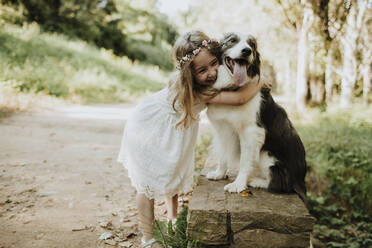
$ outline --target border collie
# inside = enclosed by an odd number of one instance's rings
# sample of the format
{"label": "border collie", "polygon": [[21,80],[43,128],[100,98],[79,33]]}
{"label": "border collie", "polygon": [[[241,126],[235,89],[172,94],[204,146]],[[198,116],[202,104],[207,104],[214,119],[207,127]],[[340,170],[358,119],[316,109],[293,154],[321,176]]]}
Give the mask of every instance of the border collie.
{"label": "border collie", "polygon": [[[238,106],[233,106],[213,104],[208,104],[207,115],[214,128],[214,137],[212,147],[212,151],[219,161],[217,169],[206,174],[208,179],[217,180],[225,178],[227,171],[227,166],[239,165],[239,171],[237,177],[232,183],[225,185],[224,189],[229,192],[241,192],[248,186],[267,189],[272,192],[280,192],[285,193],[296,192],[306,204],[306,196],[305,177],[307,168],[304,147],[299,136],[288,117],[284,109],[273,100],[269,89],[263,88],[255,97],[245,104]],[[222,57],[222,63],[218,70],[218,79],[212,87],[221,90],[235,90],[247,83],[257,83],[260,77],[260,56],[258,52],[256,39],[252,36],[238,33],[227,33],[221,41]]]}

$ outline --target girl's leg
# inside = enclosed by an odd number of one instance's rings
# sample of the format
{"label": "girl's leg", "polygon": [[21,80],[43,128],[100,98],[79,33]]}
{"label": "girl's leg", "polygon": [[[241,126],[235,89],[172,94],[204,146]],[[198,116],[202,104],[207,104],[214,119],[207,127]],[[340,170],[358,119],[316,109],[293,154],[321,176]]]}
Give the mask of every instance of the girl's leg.
{"label": "girl's leg", "polygon": [[154,200],[151,200],[147,198],[144,194],[137,194],[136,200],[137,204],[137,207],[139,215],[138,217],[139,219],[139,228],[143,235],[143,240],[147,242],[148,241],[153,238],[153,234],[154,212]]}
{"label": "girl's leg", "polygon": [[167,216],[168,219],[171,220],[176,219],[178,214],[178,196],[177,194],[172,197],[166,197]]}

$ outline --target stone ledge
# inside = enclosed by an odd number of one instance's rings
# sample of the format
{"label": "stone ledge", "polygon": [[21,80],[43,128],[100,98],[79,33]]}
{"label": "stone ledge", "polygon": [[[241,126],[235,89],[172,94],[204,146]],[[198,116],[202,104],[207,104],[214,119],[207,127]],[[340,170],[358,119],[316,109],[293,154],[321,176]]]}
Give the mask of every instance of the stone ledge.
{"label": "stone ledge", "polygon": [[270,193],[265,190],[251,188],[253,195],[248,197],[244,197],[239,194],[232,194],[224,191],[223,186],[230,182],[229,180],[213,181],[209,181],[204,177],[200,177],[198,186],[194,189],[192,200],[190,202],[189,207],[187,232],[188,238],[198,241],[203,245],[219,247],[221,246],[232,247],[308,247],[310,242],[310,234],[312,231],[315,220],[310,214],[299,197],[295,194],[274,194]]}
{"label": "stone ledge", "polygon": [[230,246],[231,248],[252,247],[279,248],[277,247],[309,247],[310,241],[309,232],[303,232],[299,233],[287,234],[279,233],[261,229],[255,229],[253,230],[245,230],[234,235],[234,243]]}

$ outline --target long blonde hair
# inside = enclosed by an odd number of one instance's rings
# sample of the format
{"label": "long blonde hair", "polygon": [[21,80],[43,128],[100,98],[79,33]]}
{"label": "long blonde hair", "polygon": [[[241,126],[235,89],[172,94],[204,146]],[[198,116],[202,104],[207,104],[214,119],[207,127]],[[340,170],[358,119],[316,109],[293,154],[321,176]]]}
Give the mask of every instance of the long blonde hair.
{"label": "long blonde hair", "polygon": [[[196,102],[200,102],[202,96],[208,96],[212,97],[218,93],[218,92],[209,86],[201,85],[195,82],[192,72],[192,59],[183,63],[175,75],[173,79],[171,79],[169,87],[173,92],[174,98],[172,104],[173,109],[178,112],[181,111],[182,115],[180,120],[176,125],[177,127],[181,125],[185,128],[187,128],[191,121],[196,119],[193,113],[193,106]],[[190,55],[196,49],[198,48],[207,49],[202,47],[202,43],[205,39],[207,41],[211,39],[207,35],[200,31],[191,31],[178,38],[173,47],[173,55],[174,63],[176,64],[187,55]],[[220,48],[219,43],[215,41],[211,41],[208,50],[210,53],[220,59]],[[176,109],[176,104],[180,109]]]}

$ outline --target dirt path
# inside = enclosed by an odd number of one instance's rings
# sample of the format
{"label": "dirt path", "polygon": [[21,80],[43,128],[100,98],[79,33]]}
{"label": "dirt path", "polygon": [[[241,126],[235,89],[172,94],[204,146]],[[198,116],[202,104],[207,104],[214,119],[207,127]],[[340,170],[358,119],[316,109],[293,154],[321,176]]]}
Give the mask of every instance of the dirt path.
{"label": "dirt path", "polygon": [[[135,191],[131,186],[125,170],[116,160],[125,120],[133,105],[125,105],[85,107],[78,106],[61,108],[51,111],[19,113],[0,119],[0,248],[17,247],[112,247],[99,240],[100,235],[107,231],[116,236],[116,245],[124,241],[133,243],[133,247],[138,247],[139,241],[135,205]],[[163,202],[157,202],[157,217],[165,215]]]}
{"label": "dirt path", "polygon": [[[132,243],[132,247],[139,247],[139,237],[135,204],[135,190],[131,186],[125,169],[116,160],[126,119],[135,104],[121,104],[123,105],[84,106],[62,107],[48,111],[18,113],[5,118],[0,118],[0,248],[51,247],[113,247],[98,239],[105,232],[111,232],[116,238],[116,246]],[[163,202],[156,202],[156,215],[158,219],[165,219],[165,207]],[[209,129],[209,124],[203,112],[199,131],[203,132]]]}

